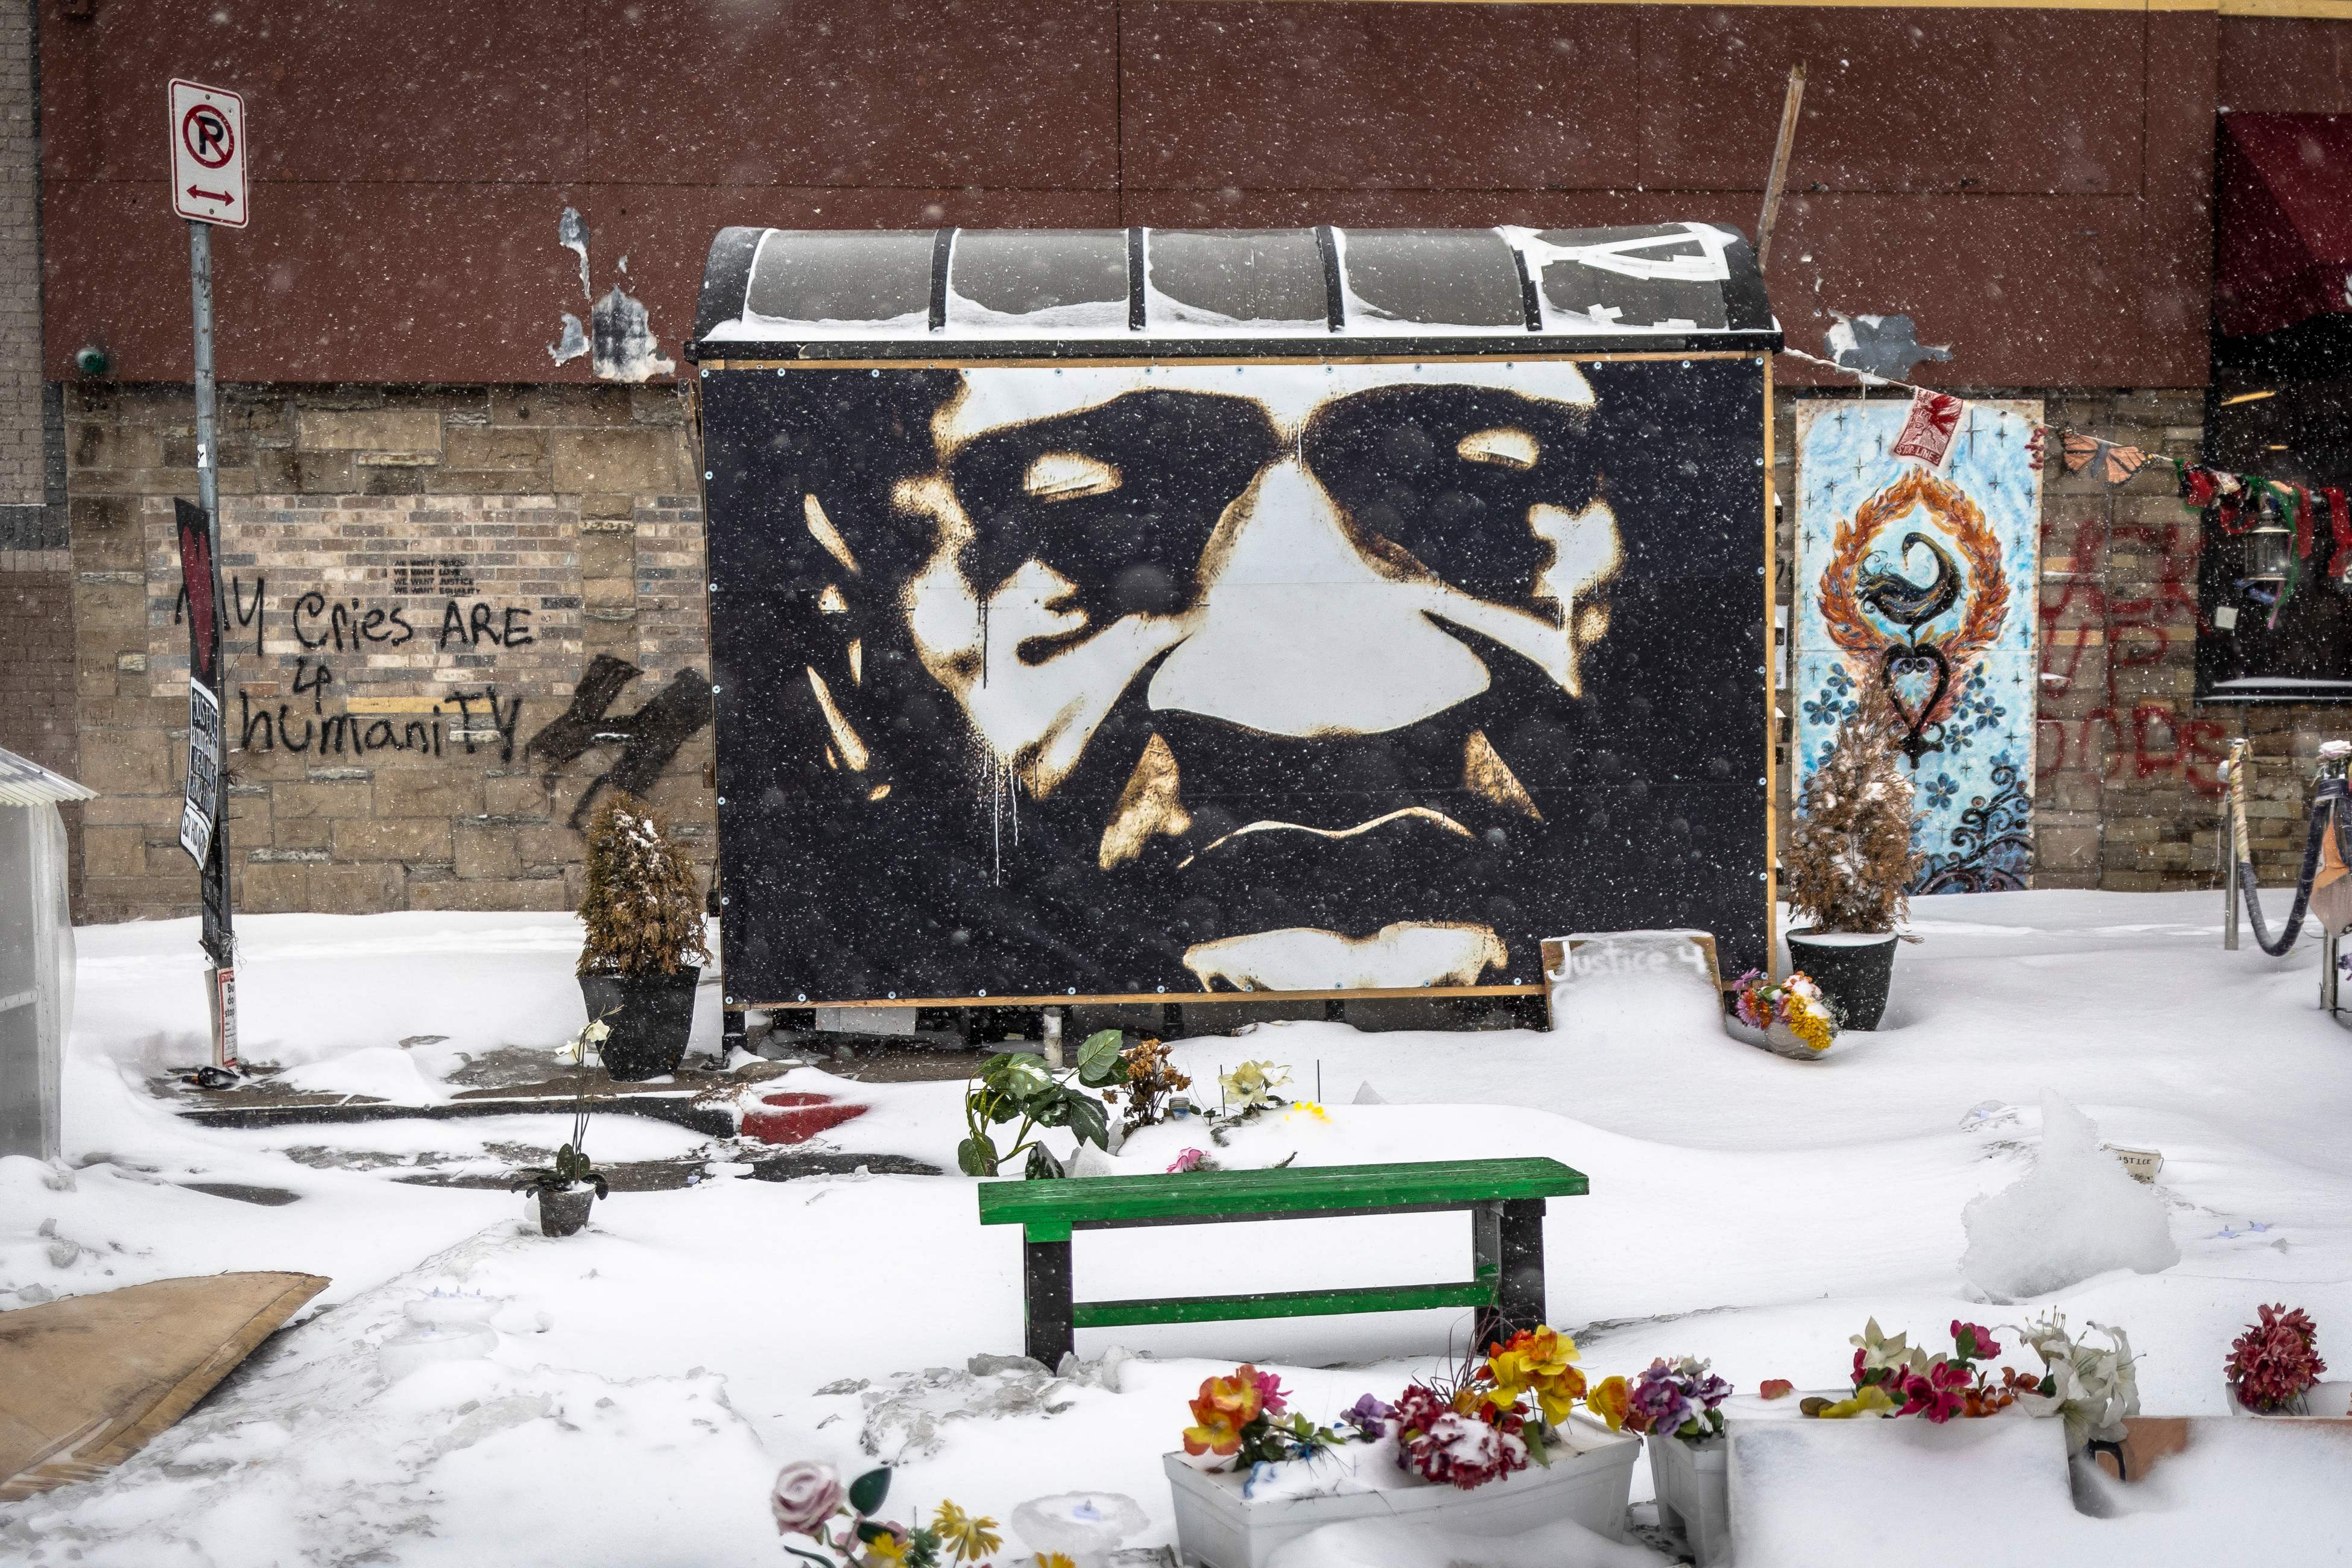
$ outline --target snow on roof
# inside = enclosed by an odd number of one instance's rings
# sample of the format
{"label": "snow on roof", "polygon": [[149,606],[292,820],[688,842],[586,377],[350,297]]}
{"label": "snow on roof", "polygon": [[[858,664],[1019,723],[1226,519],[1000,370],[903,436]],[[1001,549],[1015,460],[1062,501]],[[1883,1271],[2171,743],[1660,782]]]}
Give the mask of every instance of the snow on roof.
{"label": "snow on roof", "polygon": [[0,747],[0,805],[25,806],[80,801],[96,798],[98,792]]}
{"label": "snow on roof", "polygon": [[1549,353],[1575,342],[1608,348],[1770,351],[1781,341],[1747,239],[1728,227],[1686,222],[1609,228],[1161,230],[1158,229],[840,231],[728,228],[709,250],[690,357],[741,355],[741,345],[793,345],[802,358],[826,358],[809,344],[856,342],[877,353],[1050,341],[1059,353],[1160,352],[1296,351],[1302,340],[1409,340],[1414,352],[1493,352],[1497,340],[1532,342]]}

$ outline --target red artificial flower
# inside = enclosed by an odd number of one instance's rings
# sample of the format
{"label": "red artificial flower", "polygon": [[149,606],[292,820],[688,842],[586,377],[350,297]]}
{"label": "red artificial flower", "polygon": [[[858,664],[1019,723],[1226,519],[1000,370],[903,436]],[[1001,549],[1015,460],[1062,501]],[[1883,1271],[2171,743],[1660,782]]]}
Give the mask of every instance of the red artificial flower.
{"label": "red artificial flower", "polygon": [[2250,1410],[2270,1413],[2290,1405],[2315,1383],[2327,1365],[2315,1352],[2316,1326],[2304,1310],[2277,1304],[2259,1307],[2260,1323],[2249,1327],[2233,1343],[2224,1368],[2242,1405]]}
{"label": "red artificial flower", "polygon": [[1286,1410],[1286,1391],[1282,1388],[1276,1374],[1255,1367],[1252,1364],[1244,1364],[1238,1371],[1248,1377],[1259,1394],[1265,1413],[1269,1415],[1279,1416]]}
{"label": "red artificial flower", "polygon": [[1957,1359],[1963,1362],[1988,1360],[2001,1354],[2001,1348],[1994,1339],[1991,1331],[1980,1325],[1969,1323],[1956,1319],[1952,1321],[1950,1331],[1955,1342]]}

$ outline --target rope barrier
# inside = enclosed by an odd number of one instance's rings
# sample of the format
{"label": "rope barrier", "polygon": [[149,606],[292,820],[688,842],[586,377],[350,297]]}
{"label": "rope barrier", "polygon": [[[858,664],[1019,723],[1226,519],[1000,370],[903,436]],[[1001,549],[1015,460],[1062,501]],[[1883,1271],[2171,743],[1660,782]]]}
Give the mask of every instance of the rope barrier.
{"label": "rope barrier", "polygon": [[[2235,860],[2236,884],[2258,947],[2272,956],[2283,956],[2294,947],[2307,912],[2314,879],[2320,863],[2325,837],[2333,823],[2337,836],[2339,855],[2347,848],[2344,825],[2336,819],[2336,805],[2347,797],[2347,786],[2342,779],[2323,779],[2317,787],[2306,837],[2306,846],[2295,886],[2292,907],[2280,937],[2273,942],[2259,895],[2259,883],[2253,864],[2242,848]],[[2238,842],[2246,845],[2242,825],[2242,796],[2235,803],[2239,823]]]}
{"label": "rope barrier", "polygon": [[[2352,863],[2352,827],[2346,819],[2352,812],[2344,809],[2352,792],[2347,786],[2340,749],[2331,742],[2315,785],[2305,851],[2294,885],[2294,897],[2284,926],[2274,940],[2263,908],[2246,817],[2246,784],[2252,760],[2250,745],[2242,741],[2234,743],[2227,774],[2227,851],[2231,904],[2241,900],[2257,945],[2270,956],[2283,956],[2294,947],[2310,908],[2314,886],[2332,825],[2337,860]],[[2235,946],[2235,934],[2231,931],[2227,944]]]}

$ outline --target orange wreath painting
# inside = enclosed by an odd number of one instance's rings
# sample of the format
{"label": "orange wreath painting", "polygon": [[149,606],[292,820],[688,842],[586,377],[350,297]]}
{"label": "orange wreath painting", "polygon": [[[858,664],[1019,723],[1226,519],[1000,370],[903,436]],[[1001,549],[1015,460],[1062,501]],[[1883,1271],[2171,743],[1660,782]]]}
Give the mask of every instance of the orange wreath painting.
{"label": "orange wreath painting", "polygon": [[[1969,667],[2000,632],[2011,600],[2000,545],[1979,509],[1957,486],[1916,467],[1866,500],[1836,531],[1834,552],[1818,588],[1822,618],[1832,640],[1850,656],[1850,669],[1856,685],[1881,684],[1906,731],[1901,745],[1915,766],[1925,752],[1941,748],[1927,738],[1947,721]],[[1906,531],[1895,567],[1872,563],[1883,533],[1921,510],[1955,543],[1968,568],[1962,574],[1932,531]],[[1923,588],[1915,585],[1903,569],[1916,552],[1930,557],[1937,575]],[[1948,637],[1933,639],[1933,626],[1964,597],[1966,604],[1958,627]]]}
{"label": "orange wreath painting", "polygon": [[1916,841],[1927,862],[1914,893],[2022,888],[2029,846],[2034,694],[2032,586],[2037,580],[2039,480],[2025,446],[2040,418],[2039,405],[1972,404],[1946,476],[1885,454],[1901,425],[1902,404],[1818,403],[1801,409],[1797,622],[1798,785],[1833,740],[1836,725],[1869,693],[1882,693],[1895,715],[1922,818]]}

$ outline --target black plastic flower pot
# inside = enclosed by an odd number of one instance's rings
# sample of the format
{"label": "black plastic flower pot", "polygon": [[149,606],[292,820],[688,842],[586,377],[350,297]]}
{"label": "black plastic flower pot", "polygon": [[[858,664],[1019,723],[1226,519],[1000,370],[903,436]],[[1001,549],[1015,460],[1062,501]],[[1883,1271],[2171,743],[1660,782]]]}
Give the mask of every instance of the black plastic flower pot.
{"label": "black plastic flower pot", "polygon": [[1888,998],[1898,937],[1894,933],[1820,932],[1809,927],[1790,931],[1787,936],[1791,967],[1813,979],[1836,1011],[1842,1029],[1874,1031],[1882,1020]]}
{"label": "black plastic flower pot", "polygon": [[673,974],[652,973],[643,975],[583,974],[578,977],[590,1020],[604,1019],[610,1032],[600,1048],[603,1064],[613,1079],[637,1082],[676,1071],[689,1042],[699,967],[682,966]]}
{"label": "black plastic flower pot", "polygon": [[532,1189],[533,1205],[542,1234],[551,1237],[569,1237],[578,1232],[587,1220],[596,1190],[591,1185],[576,1185],[560,1190],[540,1187]]}

